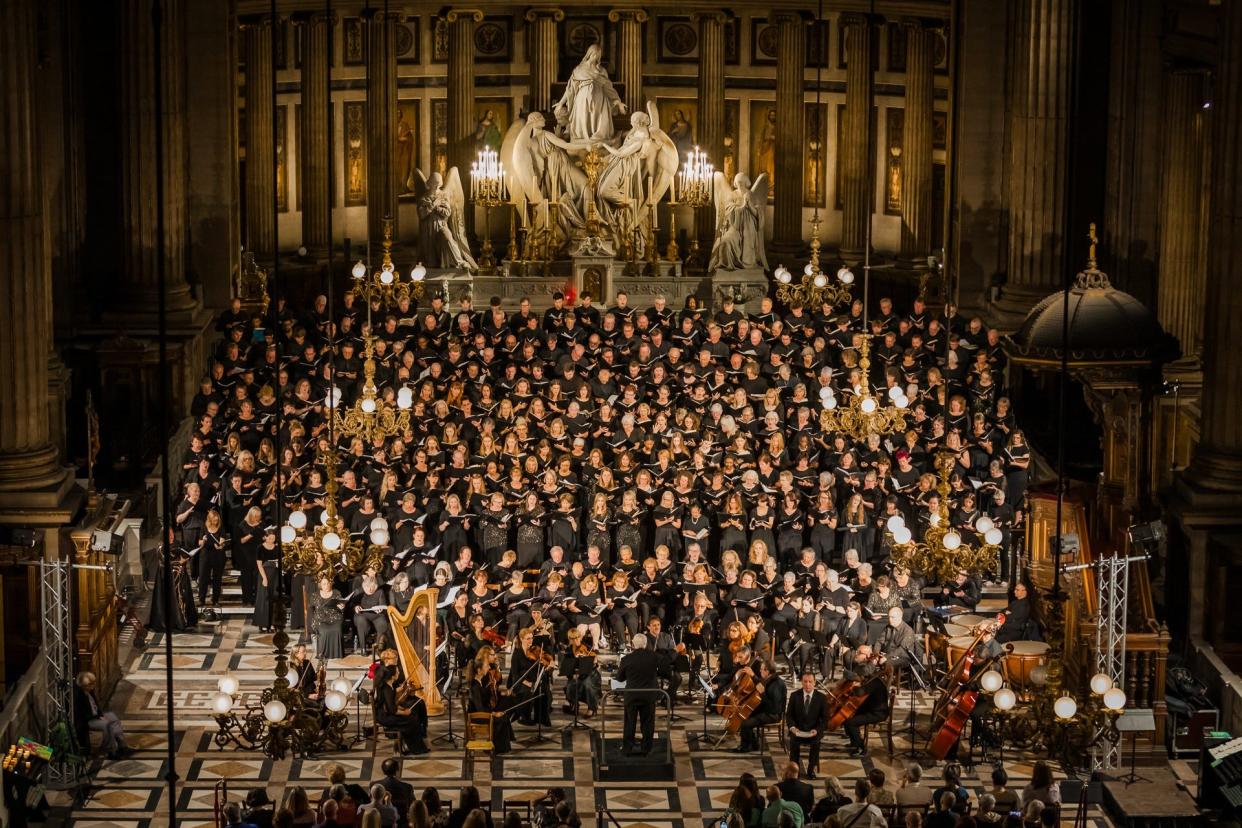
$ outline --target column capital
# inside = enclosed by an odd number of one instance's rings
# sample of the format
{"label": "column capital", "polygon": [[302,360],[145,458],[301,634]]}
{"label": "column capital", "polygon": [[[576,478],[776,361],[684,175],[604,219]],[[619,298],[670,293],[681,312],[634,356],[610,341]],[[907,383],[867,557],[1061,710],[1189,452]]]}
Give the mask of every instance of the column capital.
{"label": "column capital", "polygon": [[618,8],[610,11],[608,15],[608,20],[615,23],[624,20],[629,20],[641,23],[648,21],[648,14],[644,9],[638,8]]}
{"label": "column capital", "polygon": [[484,13],[481,9],[467,8],[447,8],[440,13],[448,23],[453,23],[461,19],[469,18],[475,23],[479,23],[483,21],[485,17]]}
{"label": "column capital", "polygon": [[796,10],[784,9],[782,10],[774,10],[769,16],[769,22],[778,25],[792,25],[803,24],[809,22],[811,18],[807,13]]}
{"label": "column capital", "polygon": [[728,10],[713,10],[709,11],[696,11],[691,14],[692,21],[697,22],[714,22],[723,25],[733,19],[733,14]]}
{"label": "column capital", "polygon": [[842,27],[870,26],[880,24],[884,22],[884,18],[879,15],[872,15],[862,12],[844,12],[838,17],[839,23]]}
{"label": "column capital", "polygon": [[541,18],[550,18],[556,22],[560,22],[564,20],[565,14],[563,10],[557,7],[532,7],[527,10],[523,16],[525,21],[531,23],[535,22]]}
{"label": "column capital", "polygon": [[272,19],[270,15],[266,14],[241,15],[238,18],[239,29],[244,30],[270,27],[272,23]]}
{"label": "column capital", "polygon": [[340,18],[336,12],[329,13],[323,10],[315,10],[311,11],[301,11],[295,12],[290,15],[290,20],[296,25],[302,25],[317,24],[322,22],[326,22],[334,26],[339,22]]}
{"label": "column capital", "polygon": [[943,20],[932,18],[924,18],[909,16],[899,18],[895,21],[904,28],[913,31],[937,31],[943,29],[946,25]]}
{"label": "column capital", "polygon": [[405,17],[403,13],[395,11],[386,11],[382,9],[364,9],[359,15],[361,19],[371,21],[378,20],[382,22],[385,21],[398,22],[402,21]]}

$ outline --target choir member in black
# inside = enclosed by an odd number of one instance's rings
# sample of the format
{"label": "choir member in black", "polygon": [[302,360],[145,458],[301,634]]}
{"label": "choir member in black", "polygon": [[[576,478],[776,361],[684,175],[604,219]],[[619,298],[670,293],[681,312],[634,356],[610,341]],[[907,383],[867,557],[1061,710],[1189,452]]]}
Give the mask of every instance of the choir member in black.
{"label": "choir member in black", "polygon": [[198,483],[191,482],[186,485],[184,498],[178,505],[175,515],[175,520],[181,534],[181,543],[185,549],[195,549],[199,547],[199,543],[205,530],[205,523],[210,505],[203,497],[201,488]]}
{"label": "choir member in black", "polygon": [[981,599],[981,590],[979,585],[969,572],[963,569],[956,573],[953,582],[942,587],[941,594],[936,597],[935,602],[937,606],[961,607],[964,612],[973,611]]}
{"label": "choir member in black", "polygon": [[315,636],[316,658],[323,660],[339,658],[343,657],[342,630],[344,600],[328,577],[319,580],[319,588],[311,597],[309,602],[311,623],[310,632]]}
{"label": "choir member in black", "polygon": [[535,631],[532,626],[519,630],[510,662],[510,670],[507,683],[516,703],[522,705],[519,721],[528,725],[540,724],[550,728],[551,696],[551,682],[554,665],[554,655],[534,645]]}
{"label": "choir member in black", "polygon": [[744,622],[751,617],[759,614],[766,596],[763,590],[757,586],[754,572],[748,569],[741,573],[738,585],[733,589],[728,597],[728,609],[724,616],[725,621],[739,620]]}
{"label": "choir member in black", "polygon": [[532,609],[539,608],[543,619],[553,626],[557,630],[559,639],[561,633],[570,626],[567,605],[570,597],[563,587],[565,582],[562,576],[554,572],[549,575],[542,589],[540,589],[532,603]]}
{"label": "choir member in black", "polygon": [[637,500],[637,493],[632,489],[627,489],[622,496],[621,506],[614,512],[614,519],[617,525],[616,534],[616,547],[629,546],[637,555],[641,555],[645,547],[643,540],[643,525],[646,513]]}
{"label": "choir member in black", "polygon": [[[192,629],[199,623],[189,571],[190,556],[183,547],[176,543],[174,530],[170,528],[167,534],[166,546],[159,550],[147,629],[164,632],[179,632]],[[165,606],[166,586],[165,581],[166,573],[171,574],[171,612],[167,615]]]}
{"label": "choir member in black", "polygon": [[1040,640],[1041,633],[1036,606],[1027,582],[1017,581],[1009,590],[1009,603],[1003,612],[1004,623],[996,634],[996,638],[1001,644],[1022,640]]}
{"label": "choir member in black", "polygon": [[279,566],[280,550],[277,545],[275,527],[268,527],[263,530],[261,543],[256,552],[256,560],[255,564],[258,581],[253,617],[253,624],[264,632],[268,632],[276,625],[272,612],[275,598],[281,588]]}
{"label": "choir member in black", "polygon": [[239,572],[242,603],[246,606],[254,606],[257,584],[257,572],[256,563],[263,530],[262,524],[263,512],[259,507],[251,507],[233,535],[234,543],[233,565]]}
{"label": "choir member in black", "polygon": [[695,675],[701,674],[707,654],[714,645],[719,616],[705,595],[700,595],[696,597],[692,611],[685,624],[682,639],[686,650],[690,671]]}
{"label": "choir member in black", "polygon": [[809,671],[802,671],[801,676],[801,687],[790,695],[785,712],[785,725],[787,729],[790,760],[801,768],[801,752],[803,747],[807,747],[809,752],[805,775],[807,779],[815,779],[818,770],[820,749],[827,722],[827,699],[816,687],[815,675]]}
{"label": "choir member in black", "polygon": [[764,725],[780,721],[786,707],[787,689],[782,679],[777,675],[775,665],[763,658],[759,663],[756,690],[761,693],[761,702],[742,724],[740,730],[741,744],[734,752],[743,753],[757,750],[759,746],[756,729]]}
{"label": "choir member in black", "polygon": [[606,613],[610,641],[614,649],[619,650],[624,649],[630,637],[639,630],[639,616],[637,608],[638,593],[636,589],[630,585],[627,573],[623,571],[617,571],[613,576],[610,589],[608,590],[611,607]]}
{"label": "choir member in black", "polygon": [[597,648],[603,646],[601,639],[601,623],[602,613],[607,607],[607,602],[600,593],[599,578],[593,574],[582,578],[573,592],[567,605],[570,616],[570,623],[574,625],[581,636],[585,636],[590,632],[591,640]]}
{"label": "choir member in black", "polygon": [[862,616],[862,606],[855,601],[851,601],[848,605],[844,624],[837,634],[836,643],[842,663],[848,667],[852,666],[863,645],[867,644],[869,637],[868,625]]}
{"label": "choir member in black", "polygon": [[510,753],[513,736],[512,724],[506,711],[511,701],[510,693],[502,680],[498,657],[491,646],[483,645],[478,651],[472,662],[468,704],[468,711],[472,713],[488,713],[492,715],[492,734],[495,753],[501,754]]}
{"label": "choir member in black", "polygon": [[665,605],[671,591],[670,581],[667,576],[659,572],[657,560],[653,558],[648,558],[643,561],[643,570],[635,579],[637,589],[639,590],[638,607],[640,621],[645,627],[651,617],[663,618],[665,614]]}
{"label": "choir member in black", "polygon": [[819,579],[816,600],[824,619],[824,630],[830,635],[837,633],[847,624],[847,609],[851,599],[850,589],[840,583],[838,572],[821,564],[819,571],[823,570],[823,577]]}
{"label": "choir member in black", "polygon": [[690,544],[694,543],[705,549],[710,542],[711,532],[711,522],[709,518],[704,512],[702,504],[697,498],[691,498],[687,507],[688,513],[682,517],[680,532],[684,548],[689,548]]}
{"label": "choir member in black", "polygon": [[505,628],[510,635],[517,630],[530,625],[531,621],[530,607],[533,602],[531,592],[526,588],[524,572],[516,570],[509,575],[507,587],[500,595],[498,603],[505,620]]}
{"label": "choir member in black", "polygon": [[800,674],[815,666],[819,666],[823,655],[821,670],[826,677],[830,671],[830,663],[824,653],[829,638],[823,629],[823,622],[821,614],[815,610],[814,600],[810,595],[804,596],[800,593],[787,599],[786,606],[794,612],[790,619],[784,653],[795,674]]}
{"label": "choir member in black", "polygon": [[[574,715],[576,711],[586,719],[594,716],[598,707],[601,687],[601,679],[596,663],[597,653],[585,644],[582,636],[577,629],[570,629],[567,634],[568,645],[566,653],[561,662],[560,673],[567,678],[565,691],[568,702],[561,710],[568,715]],[[579,705],[586,705],[586,711],[578,710]]]}
{"label": "choir member in black", "polygon": [[353,622],[357,636],[356,649],[357,654],[365,654],[368,649],[368,635],[374,631],[376,647],[383,648],[387,639],[389,630],[389,621],[387,613],[388,599],[374,574],[367,574],[362,577],[361,592],[354,607],[354,615]]}
{"label": "choir member in black", "polygon": [[674,551],[681,551],[681,539],[682,509],[676,503],[672,490],[665,490],[661,495],[658,505],[651,512],[652,520],[654,525],[653,540],[653,547],[663,545]]}
{"label": "choir member in black", "polygon": [[[469,596],[462,590],[456,594],[446,611],[441,617],[441,636],[452,642],[458,665],[464,665],[474,657],[474,651],[468,649],[468,639],[475,616],[470,613],[468,604]],[[482,616],[478,616],[480,623],[480,627],[485,626]]]}
{"label": "choir member in black", "polygon": [[557,511],[551,512],[548,529],[548,545],[561,546],[570,560],[578,557],[579,524],[577,516],[577,511],[572,494],[563,493],[559,495]]}
{"label": "choir member in black", "polygon": [[473,515],[466,513],[459,497],[455,494],[449,494],[445,500],[444,510],[440,514],[440,519],[436,527],[440,535],[441,546],[447,558],[455,558],[463,547],[470,547]]}
{"label": "choir member in black", "polygon": [[[212,509],[207,515],[197,557],[199,561],[198,598],[199,604],[205,606],[218,607],[221,601],[224,569],[226,565],[227,551],[231,544],[230,538],[224,530],[222,517],[219,511]],[[207,599],[210,590],[210,603]]]}
{"label": "choir member in black", "polygon": [[923,583],[921,579],[911,575],[909,569],[898,565],[893,571],[894,592],[901,600],[904,610],[903,615],[907,624],[914,628],[923,611]]}
{"label": "choir member in black", "polygon": [[727,550],[745,550],[748,546],[746,530],[747,518],[744,510],[741,495],[734,493],[727,497],[725,510],[718,516],[719,542],[719,548],[722,553]]}
{"label": "choir member in black", "polygon": [[524,498],[522,506],[517,512],[516,549],[519,567],[526,569],[538,564],[545,551],[544,539],[547,516],[537,494],[531,490]]}
{"label": "choir member in black", "polygon": [[861,683],[852,693],[867,696],[851,717],[845,721],[843,728],[849,740],[851,757],[867,756],[866,746],[862,736],[862,727],[884,721],[889,716],[889,697],[887,679],[888,673],[882,669],[878,659],[869,646],[864,644],[859,647],[851,669],[852,676]]}
{"label": "choir member in black", "polygon": [[487,570],[475,570],[472,574],[472,582],[470,587],[466,592],[468,596],[468,607],[471,614],[482,614],[488,626],[495,624],[501,617],[500,595],[489,586]]}
{"label": "choir member in black", "polygon": [[785,493],[778,511],[776,524],[777,540],[776,548],[781,561],[791,561],[799,554],[803,544],[803,537],[806,524],[805,510],[800,497],[796,491],[791,490]]}
{"label": "choir member in black", "polygon": [[375,722],[377,726],[399,733],[403,754],[419,755],[431,752],[425,741],[427,716],[424,700],[413,691],[405,681],[397,663],[384,663],[378,668],[375,685]]}
{"label": "choir member in black", "polygon": [[657,654],[658,671],[659,677],[667,682],[667,691],[671,699],[675,699],[677,691],[682,684],[681,671],[688,668],[688,662],[685,657],[685,645],[677,643],[671,634],[662,630],[662,622],[658,617],[652,617],[647,623],[645,639],[647,648],[652,650]]}
{"label": "choir member in black", "polygon": [[479,517],[479,543],[484,561],[494,565],[499,561],[502,554],[509,546],[509,530],[512,514],[505,506],[503,494],[494,491],[489,497],[487,507],[483,509]]}
{"label": "choir member in black", "polygon": [[612,543],[612,528],[614,524],[608,499],[608,495],[602,492],[596,492],[592,497],[590,509],[586,519],[586,542],[588,546],[594,546],[600,549],[602,560],[608,563],[611,559]]}
{"label": "choir member in black", "polygon": [[873,589],[867,599],[864,611],[864,616],[867,620],[870,633],[870,643],[875,644],[879,637],[883,634],[888,623],[889,611],[894,608],[901,609],[901,598],[894,593],[889,577],[883,575],[876,579]]}

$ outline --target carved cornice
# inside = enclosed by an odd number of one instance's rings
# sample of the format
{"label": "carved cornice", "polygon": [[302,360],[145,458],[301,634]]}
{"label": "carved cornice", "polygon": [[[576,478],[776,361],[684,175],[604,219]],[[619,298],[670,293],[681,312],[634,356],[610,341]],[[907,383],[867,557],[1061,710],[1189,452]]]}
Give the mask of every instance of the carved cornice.
{"label": "carved cornice", "polygon": [[730,10],[716,10],[714,11],[697,11],[692,13],[691,17],[694,22],[714,22],[723,25],[730,21],[734,16]]}

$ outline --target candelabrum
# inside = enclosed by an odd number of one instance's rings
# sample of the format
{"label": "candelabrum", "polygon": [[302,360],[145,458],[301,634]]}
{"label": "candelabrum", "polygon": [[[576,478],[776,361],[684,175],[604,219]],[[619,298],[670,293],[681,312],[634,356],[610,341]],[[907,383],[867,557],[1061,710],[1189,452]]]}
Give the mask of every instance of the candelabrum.
{"label": "candelabrum", "polygon": [[905,430],[905,410],[910,402],[898,386],[891,390],[885,405],[871,394],[870,383],[869,336],[863,335],[859,364],[860,380],[845,406],[840,406],[831,387],[826,385],[819,391],[823,408],[820,417],[822,427],[825,431],[845,433],[858,442],[871,434],[886,435]]}
{"label": "candelabrum", "polygon": [[492,272],[495,267],[494,253],[490,233],[490,210],[503,204],[506,196],[505,171],[496,151],[488,146],[479,151],[477,159],[471,166],[471,201],[484,208],[484,236],[479,263],[480,270]]}
{"label": "candelabrum", "polygon": [[[686,163],[679,172],[681,201],[695,211],[708,206],[712,203],[714,171],[714,167],[706,153],[697,146],[687,156]],[[691,236],[691,244],[687,260],[699,262],[701,253],[697,231],[692,231]]]}
{"label": "candelabrum", "polygon": [[392,258],[393,236],[393,219],[387,216],[383,222],[382,259],[380,267],[368,277],[366,264],[361,261],[356,262],[351,271],[354,282],[354,290],[369,306],[377,299],[383,306],[391,306],[404,300],[415,301],[422,297],[424,292],[423,283],[427,270],[420,262],[412,269],[408,281],[403,281],[396,269]]}
{"label": "candelabrum", "polygon": [[380,396],[375,382],[374,337],[368,333],[364,340],[364,383],[360,394],[351,407],[341,411],[341,390],[335,386],[330,389],[327,402],[331,412],[334,430],[349,437],[359,436],[368,445],[382,439],[402,434],[410,428],[410,411],[413,401],[413,390],[407,386],[401,387],[397,393],[395,406]]}
{"label": "candelabrum", "polygon": [[922,541],[915,541],[901,514],[891,516],[885,525],[892,544],[892,562],[918,572],[931,581],[950,584],[958,571],[977,572],[997,571],[999,546],[1003,539],[1003,533],[987,515],[979,517],[974,528],[983,542],[976,545],[967,542],[950,523],[949,508],[951,487],[949,480],[956,461],[953,452],[940,452],[935,461],[939,477],[937,488],[939,496],[939,510],[932,515]]}

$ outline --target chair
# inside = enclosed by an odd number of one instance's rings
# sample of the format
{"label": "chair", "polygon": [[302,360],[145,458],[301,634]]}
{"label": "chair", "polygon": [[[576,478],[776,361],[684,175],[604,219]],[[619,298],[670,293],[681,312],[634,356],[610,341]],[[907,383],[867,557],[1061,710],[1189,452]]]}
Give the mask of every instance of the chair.
{"label": "chair", "polygon": [[466,731],[465,736],[465,755],[463,773],[466,778],[472,778],[473,774],[475,753],[482,753],[490,755],[494,750],[493,733],[494,716],[487,712],[468,712],[465,700],[463,700],[463,708]]}
{"label": "chair", "polygon": [[377,757],[381,738],[391,740],[394,748],[394,755],[401,755],[401,735],[397,732],[386,728],[378,723],[376,717],[376,702],[373,698],[371,705],[372,721],[372,761]]}
{"label": "chair", "polygon": [[[886,719],[882,723],[885,727],[885,738],[887,746],[887,752],[890,757],[894,755],[893,730],[893,721],[894,711],[896,706],[899,689],[896,682],[888,689],[889,697],[888,714]],[[862,735],[865,745],[869,738],[872,725],[864,726]]]}

